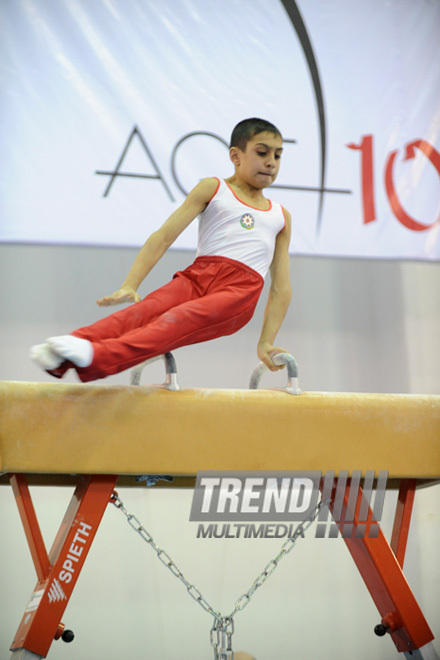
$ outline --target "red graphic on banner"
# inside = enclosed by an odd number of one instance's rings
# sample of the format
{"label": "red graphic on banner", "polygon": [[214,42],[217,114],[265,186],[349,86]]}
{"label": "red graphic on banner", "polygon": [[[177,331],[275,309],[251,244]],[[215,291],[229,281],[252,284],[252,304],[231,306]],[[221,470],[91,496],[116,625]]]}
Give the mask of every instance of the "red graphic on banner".
{"label": "red graphic on banner", "polygon": [[[364,224],[377,220],[375,206],[374,169],[373,146],[373,135],[363,135],[360,144],[351,143],[346,145],[350,149],[361,151],[361,170],[362,192],[363,220]],[[393,150],[388,157],[385,169],[385,189],[394,215],[401,224],[412,231],[424,231],[432,228],[440,222],[440,216],[433,224],[425,224],[413,218],[405,211],[400,202],[394,184],[393,169],[398,150]],[[431,161],[440,177],[440,153],[428,142],[422,139],[417,139],[407,144],[405,150],[404,161],[415,158],[416,154],[415,149],[417,148]]]}
{"label": "red graphic on banner", "polygon": [[[385,174],[385,185],[390,204],[394,214],[401,224],[413,231],[423,231],[432,228],[440,222],[440,217],[431,225],[424,224],[411,217],[404,209],[400,203],[394,186],[393,175],[393,168],[397,152],[397,150],[390,153],[386,167]],[[424,140],[416,140],[406,145],[405,155],[403,160],[409,160],[415,157],[415,148],[417,147],[433,164],[440,177],[440,153],[436,151],[434,147]]]}
{"label": "red graphic on banner", "polygon": [[373,162],[373,135],[365,135],[359,145],[352,143],[347,145],[348,148],[361,151],[361,170],[362,192],[363,214],[363,220],[364,224],[374,221],[376,217],[374,193]]}

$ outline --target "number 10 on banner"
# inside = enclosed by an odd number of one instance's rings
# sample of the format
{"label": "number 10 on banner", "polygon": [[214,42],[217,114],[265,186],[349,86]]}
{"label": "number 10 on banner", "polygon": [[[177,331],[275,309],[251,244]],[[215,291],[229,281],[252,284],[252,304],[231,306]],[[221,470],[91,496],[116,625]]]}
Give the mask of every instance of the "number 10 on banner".
{"label": "number 10 on banner", "polygon": [[[361,152],[361,173],[362,185],[363,219],[364,225],[376,220],[374,178],[373,135],[364,135],[360,144],[349,143],[347,147]],[[422,231],[427,230],[440,223],[440,217],[432,224],[423,224],[408,214],[400,203],[394,184],[393,169],[398,150],[394,150],[388,156],[385,167],[385,189],[394,215],[401,224],[412,231]],[[415,157],[417,148],[431,161],[440,178],[440,153],[428,142],[422,139],[418,139],[406,144],[403,160],[409,160]]]}

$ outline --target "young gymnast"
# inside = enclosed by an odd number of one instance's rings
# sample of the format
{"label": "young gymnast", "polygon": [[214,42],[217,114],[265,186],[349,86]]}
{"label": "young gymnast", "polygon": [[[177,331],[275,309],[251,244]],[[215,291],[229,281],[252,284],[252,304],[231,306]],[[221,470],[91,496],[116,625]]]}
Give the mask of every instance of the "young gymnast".
{"label": "young gymnast", "polygon": [[[55,377],[61,378],[68,369],[74,368],[82,382],[93,381],[130,368],[143,361],[183,346],[209,340],[236,332],[252,318],[267,273],[270,269],[271,284],[257,351],[260,359],[273,371],[281,368],[272,362],[272,355],[285,350],[273,345],[289,305],[291,294],[289,274],[290,215],[279,203],[272,202],[263,195],[263,190],[274,182],[278,174],[282,149],[282,136],[274,125],[262,119],[254,118],[241,121],[231,133],[230,158],[234,166],[234,173],[229,179],[206,178],[196,185],[179,208],[173,212],[160,229],[152,234],[141,249],[120,289],[96,302],[100,307],[129,302],[135,303],[91,325],[74,331],[69,335],[49,338],[45,343],[32,347],[31,358],[42,368]],[[141,300],[137,290],[143,280],[180,234],[197,216],[199,220],[198,249],[194,263],[183,271],[175,274],[172,281]]]}

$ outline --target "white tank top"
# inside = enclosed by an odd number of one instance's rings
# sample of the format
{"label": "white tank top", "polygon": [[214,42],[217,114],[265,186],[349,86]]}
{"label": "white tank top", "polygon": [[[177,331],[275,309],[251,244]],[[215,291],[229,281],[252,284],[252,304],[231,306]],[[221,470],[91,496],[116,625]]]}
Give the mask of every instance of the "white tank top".
{"label": "white tank top", "polygon": [[199,216],[199,231],[197,257],[202,256],[221,256],[240,261],[256,271],[264,278],[272,262],[277,234],[285,228],[285,218],[283,208],[279,203],[269,201],[271,206],[266,210],[261,210],[242,202],[224,180],[219,180],[219,184],[207,207]]}

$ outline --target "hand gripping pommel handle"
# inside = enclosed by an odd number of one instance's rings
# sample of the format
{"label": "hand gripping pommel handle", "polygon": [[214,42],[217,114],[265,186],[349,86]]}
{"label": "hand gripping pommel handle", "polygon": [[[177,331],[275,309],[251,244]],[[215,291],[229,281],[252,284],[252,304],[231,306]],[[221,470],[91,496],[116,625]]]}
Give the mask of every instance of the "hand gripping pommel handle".
{"label": "hand gripping pommel handle", "polygon": [[[287,374],[288,380],[287,385],[283,388],[269,388],[272,389],[279,389],[293,395],[297,395],[301,393],[298,382],[298,367],[295,359],[290,353],[278,353],[272,357],[274,364],[278,365],[285,364],[287,369]],[[249,389],[258,389],[259,383],[263,374],[270,370],[268,368],[264,363],[260,362],[255,368],[251,375],[249,386]]]}
{"label": "hand gripping pommel handle", "polygon": [[146,366],[160,359],[164,360],[166,372],[166,381],[161,385],[158,386],[173,391],[181,390],[177,379],[177,369],[175,360],[173,354],[169,352],[145,361],[133,368],[130,373],[130,385],[136,386],[140,385],[141,375]]}

